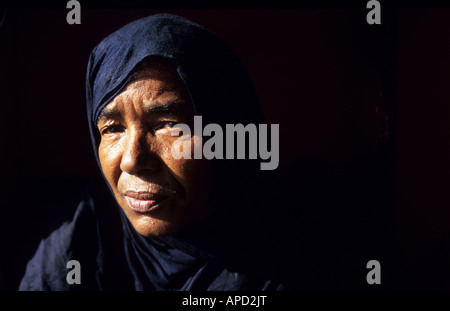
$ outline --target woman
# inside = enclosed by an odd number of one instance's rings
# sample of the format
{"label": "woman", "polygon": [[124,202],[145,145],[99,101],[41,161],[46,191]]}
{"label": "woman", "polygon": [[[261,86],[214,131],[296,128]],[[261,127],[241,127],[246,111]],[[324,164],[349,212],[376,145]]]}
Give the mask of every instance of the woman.
{"label": "woman", "polygon": [[[277,183],[273,172],[260,171],[260,160],[190,159],[174,160],[169,148],[178,137],[174,132],[178,123],[192,124],[193,116],[201,116],[203,124],[217,123],[225,130],[225,124],[265,124],[261,109],[248,77],[236,56],[224,42],[205,28],[178,16],[159,14],[132,22],[105,38],[90,54],[87,76],[87,109],[94,152],[103,175],[94,182],[78,206],[69,213],[62,225],[41,242],[35,255],[29,263],[20,285],[20,290],[258,290],[281,289],[275,262],[278,254],[274,247],[279,231],[276,220]],[[70,260],[78,260],[81,268],[81,282],[70,282],[67,277],[69,270],[67,264]],[[208,138],[194,134],[188,137],[194,149],[199,139],[204,143]]]}

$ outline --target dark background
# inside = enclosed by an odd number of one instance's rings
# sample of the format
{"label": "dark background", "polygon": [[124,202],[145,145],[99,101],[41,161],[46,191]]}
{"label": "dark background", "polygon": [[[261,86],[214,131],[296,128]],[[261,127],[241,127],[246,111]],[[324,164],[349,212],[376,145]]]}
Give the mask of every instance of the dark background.
{"label": "dark background", "polygon": [[[67,9],[7,9],[0,30],[1,105],[2,135],[0,158],[2,165],[0,239],[0,289],[16,290],[25,265],[49,226],[65,205],[75,199],[97,168],[91,148],[85,108],[85,74],[88,56],[93,47],[107,35],[130,21],[158,12],[168,12],[186,17],[212,30],[231,45],[249,72],[269,123],[280,123],[280,172],[283,177],[282,200],[276,213],[283,215],[280,230],[283,234],[281,260],[288,269],[289,280],[299,289],[350,289],[365,290],[401,288],[403,284],[396,273],[401,268],[414,266],[431,252],[448,231],[449,203],[447,196],[449,167],[445,160],[450,151],[445,143],[450,132],[447,84],[450,20],[450,11],[421,9],[413,10],[382,9],[382,25],[367,25],[365,6],[347,9],[233,10],[102,10],[82,9],[81,25],[67,25],[66,20]],[[382,268],[382,285],[368,285],[366,263],[372,259],[380,260]]]}
{"label": "dark background", "polygon": [[446,9],[405,9],[399,14],[398,27],[397,107],[398,111],[397,126],[396,170],[397,174],[396,208],[397,218],[397,240],[399,271],[402,267],[406,275],[402,275],[403,280],[409,280],[412,274],[421,276],[418,286],[425,289],[449,289],[449,268],[450,258],[449,254],[450,186],[450,145],[450,94],[449,90],[450,54],[450,9]]}

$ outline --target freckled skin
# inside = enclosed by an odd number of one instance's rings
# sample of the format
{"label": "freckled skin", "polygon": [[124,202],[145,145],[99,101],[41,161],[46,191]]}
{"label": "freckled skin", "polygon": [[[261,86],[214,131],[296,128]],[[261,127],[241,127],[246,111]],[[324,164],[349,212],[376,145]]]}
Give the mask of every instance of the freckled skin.
{"label": "freckled skin", "polygon": [[[136,231],[145,236],[160,236],[173,234],[189,225],[193,225],[205,219],[214,209],[210,196],[210,161],[203,159],[174,159],[171,152],[171,146],[178,137],[170,135],[174,132],[173,124],[184,123],[191,127],[194,113],[185,85],[175,71],[169,67],[152,65],[151,63],[136,75],[134,80],[103,109],[106,110],[115,110],[114,116],[101,117],[98,123],[101,139],[98,151],[102,170],[114,193],[116,199]],[[168,194],[168,198],[161,203],[159,207],[149,213],[139,213],[131,209],[125,195],[126,190],[145,191]],[[170,115],[149,112],[148,108],[174,100],[185,100],[182,108]],[[194,150],[193,142],[195,138],[192,131],[191,150]]]}

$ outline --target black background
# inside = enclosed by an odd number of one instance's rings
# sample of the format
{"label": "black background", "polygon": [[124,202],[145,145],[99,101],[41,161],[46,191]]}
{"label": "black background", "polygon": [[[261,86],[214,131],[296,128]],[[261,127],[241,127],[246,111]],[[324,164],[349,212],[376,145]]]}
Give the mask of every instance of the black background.
{"label": "black background", "polygon": [[[280,123],[280,171],[283,176],[282,199],[276,212],[282,215],[280,229],[286,238],[279,242],[286,251],[280,257],[297,288],[309,290],[337,289],[376,290],[408,288],[402,280],[402,269],[407,270],[431,254],[448,231],[449,207],[448,188],[449,184],[447,159],[450,151],[446,143],[450,134],[447,87],[448,83],[450,14],[449,10],[382,8],[382,25],[367,25],[364,0],[362,5],[331,7],[276,9],[158,9],[130,8],[102,9],[82,6],[81,25],[68,25],[66,21],[67,8],[36,9],[26,8],[6,9],[0,32],[1,103],[2,137],[0,158],[2,165],[1,236],[0,289],[16,290],[25,265],[50,224],[65,205],[76,198],[97,168],[90,141],[85,108],[85,75],[88,56],[93,47],[110,33],[131,21],[154,13],[167,12],[184,16],[212,30],[231,45],[249,72],[269,123]],[[368,285],[366,263],[372,259],[380,260],[382,268],[382,285]]]}

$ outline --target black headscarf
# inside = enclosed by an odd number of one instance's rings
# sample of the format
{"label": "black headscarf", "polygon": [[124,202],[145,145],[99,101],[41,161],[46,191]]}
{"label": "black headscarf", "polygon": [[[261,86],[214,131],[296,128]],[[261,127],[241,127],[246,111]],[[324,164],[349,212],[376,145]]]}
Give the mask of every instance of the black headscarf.
{"label": "black headscarf", "polygon": [[[203,226],[173,236],[146,238],[136,232],[106,187],[101,187],[107,183],[101,176],[93,184],[90,191],[60,228],[52,233],[42,241],[35,256],[30,262],[20,286],[23,290],[48,289],[64,290],[81,289],[183,290],[256,290],[281,288],[273,279],[276,271],[274,241],[276,206],[276,199],[271,199],[276,192],[266,181],[274,177],[272,173],[259,171],[259,160],[213,160],[214,193],[220,200],[220,206],[215,214],[208,220],[208,232]],[[172,63],[189,91],[196,115],[202,115],[203,124],[214,123],[221,125],[230,124],[260,124],[265,122],[258,100],[247,74],[236,56],[224,41],[205,28],[183,18],[167,14],[159,14],[137,20],[123,27],[107,37],[94,48],[89,59],[86,84],[87,96],[87,110],[92,141],[97,162],[100,139],[96,124],[99,114],[105,105],[118,95],[131,80],[136,67],[148,58],[156,57]],[[83,268],[83,280],[81,285],[68,285],[65,278],[67,273],[66,262],[71,259],[79,260]]]}

